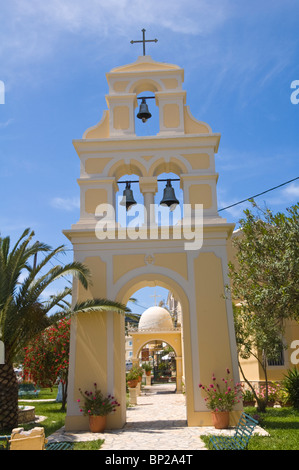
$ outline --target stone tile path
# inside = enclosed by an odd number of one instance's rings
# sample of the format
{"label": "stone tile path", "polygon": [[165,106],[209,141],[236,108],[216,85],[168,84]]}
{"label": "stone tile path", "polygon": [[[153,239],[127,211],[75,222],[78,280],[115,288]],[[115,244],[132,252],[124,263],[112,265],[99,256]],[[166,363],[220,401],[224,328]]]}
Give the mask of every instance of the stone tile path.
{"label": "stone tile path", "polygon": [[[175,385],[171,384],[163,384],[150,387],[144,387],[142,393],[138,398],[138,405],[128,408],[127,413],[127,422],[123,429],[107,431],[102,434],[83,432],[73,433],[65,432],[63,428],[50,436],[48,440],[82,441],[100,439],[106,440],[100,450],[116,450],[206,450],[205,443],[200,439],[200,435],[218,434],[230,434],[235,431],[232,429],[220,431],[216,430],[212,427],[188,427],[186,418],[185,395],[174,393]],[[263,429],[259,428],[256,431],[260,434],[264,434]]]}
{"label": "stone tile path", "polygon": [[101,449],[105,450],[188,450],[186,449],[202,450],[206,449],[204,443],[200,439],[200,428],[195,428],[187,427],[185,400],[185,395],[174,393],[175,385],[171,384],[164,384],[142,389],[143,393],[137,398],[138,405],[127,409],[127,422],[123,430],[107,432],[104,434],[105,442]]}

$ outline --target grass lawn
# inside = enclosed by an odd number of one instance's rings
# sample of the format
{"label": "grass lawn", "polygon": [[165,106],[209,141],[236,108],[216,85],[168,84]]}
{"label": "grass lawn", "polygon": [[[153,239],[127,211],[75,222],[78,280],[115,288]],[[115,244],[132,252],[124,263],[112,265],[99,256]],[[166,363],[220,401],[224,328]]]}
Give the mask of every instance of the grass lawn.
{"label": "grass lawn", "polygon": [[[61,410],[61,403],[57,403],[54,401],[47,402],[35,401],[37,399],[32,399],[32,406],[35,406],[35,412],[36,416],[43,416],[47,418],[38,424],[36,423],[23,424],[19,427],[23,427],[25,431],[29,430],[37,426],[44,427],[46,437],[47,437],[59,429],[64,426],[66,413]],[[104,440],[95,440],[88,442],[81,442],[75,443],[74,450],[99,450]],[[38,399],[40,400],[47,399],[56,399],[57,393],[57,387],[52,389],[41,389]],[[25,401],[19,400],[19,405],[30,405],[30,401]]]}
{"label": "grass lawn", "polygon": [[[292,408],[267,408],[266,413],[256,413],[255,408],[244,408],[244,410],[247,414],[259,416],[258,420],[261,427],[267,431],[271,435],[266,437],[260,436],[253,436],[250,440],[248,450],[299,450],[299,411]],[[209,440],[208,436],[201,437],[208,447]]]}

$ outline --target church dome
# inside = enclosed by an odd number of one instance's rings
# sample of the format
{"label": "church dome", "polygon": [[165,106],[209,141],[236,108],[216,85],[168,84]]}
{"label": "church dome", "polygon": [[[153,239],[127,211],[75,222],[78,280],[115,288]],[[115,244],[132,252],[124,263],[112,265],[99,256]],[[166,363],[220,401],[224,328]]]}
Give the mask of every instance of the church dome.
{"label": "church dome", "polygon": [[139,321],[138,330],[169,330],[173,329],[173,324],[172,319],[170,313],[166,309],[161,307],[155,306],[156,307],[151,307],[144,311]]}

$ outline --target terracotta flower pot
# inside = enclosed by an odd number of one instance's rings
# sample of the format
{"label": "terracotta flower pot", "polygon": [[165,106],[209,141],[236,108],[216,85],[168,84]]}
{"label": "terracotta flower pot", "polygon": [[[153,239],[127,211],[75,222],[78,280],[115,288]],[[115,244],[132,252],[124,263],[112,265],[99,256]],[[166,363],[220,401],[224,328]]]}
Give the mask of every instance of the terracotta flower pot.
{"label": "terracotta flower pot", "polygon": [[146,371],[146,376],[150,376],[151,375],[151,371]]}
{"label": "terracotta flower pot", "polygon": [[89,427],[91,432],[96,433],[100,433],[104,431],[106,427],[106,421],[107,417],[106,416],[102,416],[90,415],[89,418]]}
{"label": "terracotta flower pot", "polygon": [[212,419],[215,429],[224,429],[228,428],[229,424],[229,412],[227,411],[223,411],[221,412],[212,412]]}
{"label": "terracotta flower pot", "polygon": [[128,387],[132,388],[136,388],[139,381],[136,379],[137,380],[133,379],[135,380],[129,380],[128,383]]}

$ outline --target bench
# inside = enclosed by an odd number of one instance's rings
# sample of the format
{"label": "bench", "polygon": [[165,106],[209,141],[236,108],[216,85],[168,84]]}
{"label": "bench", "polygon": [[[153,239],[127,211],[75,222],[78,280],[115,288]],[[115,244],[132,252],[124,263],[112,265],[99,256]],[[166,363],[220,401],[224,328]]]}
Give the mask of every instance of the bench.
{"label": "bench", "polygon": [[233,436],[211,436],[210,440],[214,450],[243,450],[247,449],[249,441],[258,422],[248,415],[244,413],[242,413],[234,434]]}
{"label": "bench", "polygon": [[61,442],[55,442],[47,443],[45,447],[45,450],[55,450],[53,451],[60,450],[73,450],[74,443],[65,441]]}
{"label": "bench", "polygon": [[9,435],[2,435],[4,436],[0,436],[0,450],[9,450],[9,441],[11,436]]}
{"label": "bench", "polygon": [[19,385],[18,395],[19,397],[28,396],[33,396],[38,397],[40,390],[36,388],[34,384],[28,383],[24,383]]}
{"label": "bench", "polygon": [[[46,443],[45,446],[45,450],[55,450],[53,451],[60,450],[73,450],[74,444],[75,443],[63,441],[65,442],[56,442]],[[5,436],[0,436],[0,450],[10,450],[10,443],[11,435],[3,435]]]}

